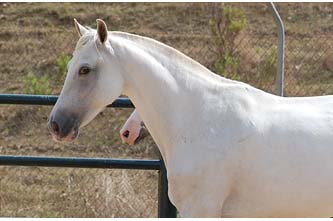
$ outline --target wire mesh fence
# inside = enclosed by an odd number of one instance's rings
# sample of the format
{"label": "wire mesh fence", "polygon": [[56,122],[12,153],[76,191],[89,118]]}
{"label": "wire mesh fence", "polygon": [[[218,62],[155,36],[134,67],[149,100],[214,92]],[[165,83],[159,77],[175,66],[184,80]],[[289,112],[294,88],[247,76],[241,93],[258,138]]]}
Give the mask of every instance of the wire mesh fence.
{"label": "wire mesh fence", "polygon": [[[52,94],[59,94],[64,79],[63,64],[71,54],[78,38],[72,20],[75,16],[81,24],[95,27],[95,18],[103,18],[111,30],[119,30],[138,34],[154,38],[174,47],[215,72],[229,78],[246,82],[271,93],[275,92],[277,45],[277,35],[275,23],[266,3],[76,3],[0,3],[0,93],[24,93],[28,91],[46,91]],[[0,167],[0,216],[67,217],[152,217],[157,215],[157,173],[146,171],[121,171],[90,169],[28,168]],[[59,144],[52,141],[46,127],[46,122],[50,107],[0,105],[0,154],[92,157],[133,158],[158,158],[158,150],[150,136],[132,148],[122,144],[117,133],[132,110],[107,109],[82,131],[78,140],[70,144]],[[333,94],[333,3],[276,3],[286,29],[285,66],[285,96],[305,96]],[[221,10],[229,7],[245,15],[246,24],[234,37],[228,39],[228,44],[232,46],[232,57],[224,60],[222,69],[219,61],[223,55],[214,38],[210,21],[221,15]],[[30,72],[34,77],[27,77]],[[40,80],[44,75],[46,80]]]}
{"label": "wire mesh fence", "polygon": [[99,169],[66,169],[62,168],[20,167],[1,167],[1,216],[22,217],[157,217],[157,172],[145,171],[111,170]]}

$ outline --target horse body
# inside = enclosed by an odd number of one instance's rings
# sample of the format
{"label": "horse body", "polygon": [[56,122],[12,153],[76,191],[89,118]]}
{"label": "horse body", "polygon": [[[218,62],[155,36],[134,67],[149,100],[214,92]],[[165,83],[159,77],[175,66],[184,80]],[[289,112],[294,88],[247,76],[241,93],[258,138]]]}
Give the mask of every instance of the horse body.
{"label": "horse body", "polygon": [[237,169],[235,171],[236,176],[232,191],[224,203],[222,215],[226,216],[251,217],[329,217],[333,210],[331,196],[333,192],[332,184],[333,180],[331,176],[333,168],[331,157],[333,153],[332,140],[333,136],[332,111],[332,105],[318,105],[318,99],[325,103],[332,103],[333,96],[318,98],[279,98],[274,104],[268,101],[264,102],[253,121],[255,125],[253,135],[241,144],[234,144],[230,151],[236,151],[235,148],[239,150],[232,162],[239,162],[238,166],[234,165]]}
{"label": "horse body", "polygon": [[[330,217],[333,211],[333,175],[333,162],[330,158],[333,154],[333,113],[333,96],[306,98],[283,98],[269,94],[243,83],[226,79],[216,75],[196,62],[175,50],[151,39],[119,32],[108,32],[108,41],[103,41],[105,32],[97,30],[98,39],[94,38],[85,47],[103,51],[104,64],[102,70],[116,70],[120,73],[108,73],[108,78],[100,73],[94,77],[104,79],[102,87],[107,83],[112,87],[118,82],[116,89],[112,89],[112,94],[97,94],[106,100],[104,106],[121,93],[128,95],[134,104],[159,148],[167,168],[170,198],[179,211],[182,217],[218,217],[222,216],[239,217]],[[65,99],[72,99],[79,94],[71,93],[68,85],[76,70],[72,64],[64,86],[67,94],[60,97],[51,115],[51,128],[56,132],[57,127],[52,126],[53,121],[64,108]],[[85,108],[101,110],[102,106],[90,104],[85,96]],[[108,55],[103,44],[113,47]],[[93,119],[92,114],[82,119]],[[66,110],[75,108],[67,105]],[[113,80],[107,79],[114,74]],[[121,85],[123,89],[116,92]],[[91,95],[95,99],[99,96]]]}
{"label": "horse body", "polygon": [[[135,78],[134,84],[154,85],[150,88],[137,86],[131,97],[163,155],[167,167],[171,199],[185,216],[242,216],[246,217],[295,216],[331,216],[333,209],[333,200],[329,199],[333,188],[329,188],[333,181],[329,175],[333,173],[333,163],[330,163],[333,152],[331,145],[333,141],[333,96],[310,98],[280,98],[256,89],[248,85],[216,77],[205,70],[195,69],[206,73],[185,73],[192,69],[188,67],[168,67],[169,63],[164,60],[164,66],[148,67],[149,62],[141,63],[141,59],[151,60],[148,55],[140,57],[135,69],[128,70]],[[166,81],[159,80],[163,72],[155,69],[156,67],[166,69]],[[162,60],[154,50],[153,55],[156,60]],[[131,54],[134,44],[125,54]],[[164,88],[156,93],[156,88]],[[137,94],[146,96],[137,98]],[[158,80],[154,81],[154,73]],[[157,131],[163,134],[153,134]],[[130,63],[135,62],[134,57]],[[139,68],[144,66],[144,71]],[[124,63],[124,67],[130,66]]]}

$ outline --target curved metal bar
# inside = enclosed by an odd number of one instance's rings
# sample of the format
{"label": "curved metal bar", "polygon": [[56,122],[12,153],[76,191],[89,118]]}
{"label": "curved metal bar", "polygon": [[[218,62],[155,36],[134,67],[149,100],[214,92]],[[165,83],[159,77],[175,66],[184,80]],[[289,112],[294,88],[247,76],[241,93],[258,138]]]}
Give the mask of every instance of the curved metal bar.
{"label": "curved metal bar", "polygon": [[275,3],[270,2],[270,8],[274,17],[275,22],[278,28],[278,58],[277,77],[277,82],[276,80],[277,88],[277,95],[282,96],[284,96],[284,90],[283,92],[284,86],[284,58],[285,38],[285,32],[283,22],[274,4]]}

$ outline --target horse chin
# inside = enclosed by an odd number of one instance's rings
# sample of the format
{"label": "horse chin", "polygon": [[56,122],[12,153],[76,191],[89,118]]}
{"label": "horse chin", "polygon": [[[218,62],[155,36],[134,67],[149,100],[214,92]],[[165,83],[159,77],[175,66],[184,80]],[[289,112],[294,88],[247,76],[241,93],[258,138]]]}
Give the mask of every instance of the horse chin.
{"label": "horse chin", "polygon": [[77,128],[73,128],[68,135],[62,137],[58,135],[56,135],[52,133],[52,137],[55,142],[64,143],[72,142],[73,141],[78,137],[79,133],[79,129]]}

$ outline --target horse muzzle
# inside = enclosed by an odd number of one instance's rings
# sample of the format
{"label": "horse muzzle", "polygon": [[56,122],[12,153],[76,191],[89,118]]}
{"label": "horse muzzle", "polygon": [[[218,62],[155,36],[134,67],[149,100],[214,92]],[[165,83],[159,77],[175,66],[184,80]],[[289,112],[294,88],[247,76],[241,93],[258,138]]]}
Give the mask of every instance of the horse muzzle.
{"label": "horse muzzle", "polygon": [[58,142],[68,142],[73,140],[78,136],[79,132],[79,121],[77,117],[76,117],[72,114],[68,114],[64,113],[58,114],[51,114],[48,121],[48,128],[51,133],[54,140]]}
{"label": "horse muzzle", "polygon": [[138,132],[137,131],[133,131],[129,130],[128,129],[120,132],[120,136],[122,140],[122,142],[127,144],[132,145],[136,144],[141,140],[148,135],[148,133],[147,129],[143,126],[142,125]]}

